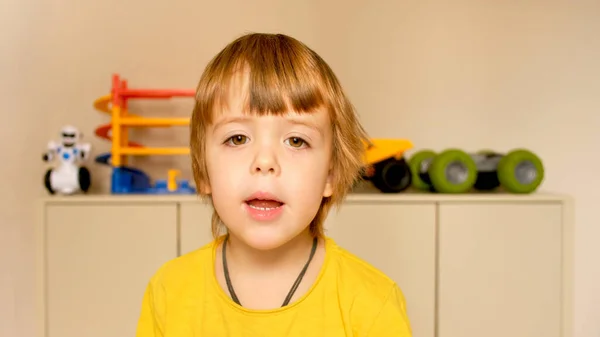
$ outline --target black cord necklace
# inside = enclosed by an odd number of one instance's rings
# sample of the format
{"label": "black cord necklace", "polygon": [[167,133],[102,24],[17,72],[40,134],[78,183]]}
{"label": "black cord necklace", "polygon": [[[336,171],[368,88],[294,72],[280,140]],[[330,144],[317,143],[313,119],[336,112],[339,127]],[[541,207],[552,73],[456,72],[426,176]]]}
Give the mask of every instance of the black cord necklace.
{"label": "black cord necklace", "polygon": [[[310,263],[313,258],[316,251],[318,241],[317,238],[314,238],[311,252],[308,260],[294,283],[291,288],[282,305],[282,307],[288,305],[292,297],[300,283]],[[241,304],[233,288],[230,278],[227,264],[226,255],[226,244],[228,239],[227,235],[223,243],[222,252],[224,274],[229,292],[234,302],[241,306]]]}

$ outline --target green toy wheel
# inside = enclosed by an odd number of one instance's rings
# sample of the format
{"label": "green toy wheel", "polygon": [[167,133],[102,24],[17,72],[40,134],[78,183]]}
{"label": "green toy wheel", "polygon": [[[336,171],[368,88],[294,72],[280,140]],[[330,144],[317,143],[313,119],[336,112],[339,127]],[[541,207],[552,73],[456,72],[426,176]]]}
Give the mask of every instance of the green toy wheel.
{"label": "green toy wheel", "polygon": [[428,150],[421,150],[414,154],[409,160],[409,165],[412,176],[412,184],[414,188],[421,190],[430,190],[430,184],[422,179],[422,175],[426,175],[428,170],[429,165],[423,165],[425,160],[431,161],[436,155],[434,151]]}
{"label": "green toy wheel", "polygon": [[502,187],[509,192],[514,193],[530,193],[536,190],[544,179],[544,167],[539,157],[530,151],[522,149],[518,149],[510,152],[499,161],[498,166],[498,178]]}
{"label": "green toy wheel", "polygon": [[469,191],[473,186],[477,177],[477,169],[476,164],[470,155],[463,151],[455,149],[449,149],[436,156],[429,167],[429,176],[435,190],[440,193],[464,193]]}

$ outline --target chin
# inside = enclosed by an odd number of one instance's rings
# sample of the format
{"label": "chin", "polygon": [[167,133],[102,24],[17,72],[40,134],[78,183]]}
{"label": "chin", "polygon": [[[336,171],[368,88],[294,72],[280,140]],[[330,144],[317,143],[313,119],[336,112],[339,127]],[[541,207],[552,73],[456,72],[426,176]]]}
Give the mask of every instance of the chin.
{"label": "chin", "polygon": [[293,238],[293,235],[286,235],[283,233],[279,233],[272,229],[263,229],[244,233],[240,236],[237,237],[247,245],[252,248],[257,250],[261,250],[265,251],[277,249],[288,242]]}
{"label": "chin", "polygon": [[267,251],[276,249],[288,243],[300,234],[304,232],[301,228],[297,231],[287,228],[276,228],[279,226],[256,226],[251,224],[247,224],[247,227],[229,228],[231,235],[244,244],[253,249],[263,251]]}

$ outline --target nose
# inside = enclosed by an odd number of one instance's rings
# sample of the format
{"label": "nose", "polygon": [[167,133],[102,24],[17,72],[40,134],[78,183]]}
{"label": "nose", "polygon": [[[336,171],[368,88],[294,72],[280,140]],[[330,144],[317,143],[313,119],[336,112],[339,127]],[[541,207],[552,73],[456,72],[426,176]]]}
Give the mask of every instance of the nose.
{"label": "nose", "polygon": [[280,168],[277,157],[276,152],[271,147],[267,146],[262,146],[257,149],[255,157],[251,167],[251,174],[271,174],[277,176],[280,172]]}

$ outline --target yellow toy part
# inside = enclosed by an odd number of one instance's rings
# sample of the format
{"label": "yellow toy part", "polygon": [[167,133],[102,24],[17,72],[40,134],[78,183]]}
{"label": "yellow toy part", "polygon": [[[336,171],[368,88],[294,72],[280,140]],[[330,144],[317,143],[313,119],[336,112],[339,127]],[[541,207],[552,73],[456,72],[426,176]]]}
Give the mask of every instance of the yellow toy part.
{"label": "yellow toy part", "polygon": [[401,159],[406,151],[411,149],[413,145],[411,141],[404,139],[383,139],[378,138],[369,140],[370,143],[364,142],[366,148],[365,163],[370,165],[390,158]]}
{"label": "yellow toy part", "polygon": [[411,186],[412,180],[412,176],[410,168],[404,156],[406,151],[413,147],[412,141],[404,139],[376,139],[365,140],[365,154],[364,161],[366,165],[366,170],[363,175],[363,179],[371,181],[375,187],[382,192],[387,193],[396,193],[404,191]]}
{"label": "yellow toy part", "polygon": [[191,151],[186,147],[164,147],[154,148],[128,141],[127,127],[158,127],[187,126],[190,122],[190,118],[155,118],[143,117],[128,112],[125,107],[115,106],[111,105],[112,95],[110,94],[98,98],[94,102],[94,107],[99,111],[109,114],[112,118],[110,123],[98,127],[95,132],[98,137],[112,141],[111,155],[112,165],[116,167],[125,164],[125,156],[130,155],[187,155]]}
{"label": "yellow toy part", "polygon": [[179,170],[175,169],[170,169],[168,172],[167,189],[171,192],[172,192],[176,191],[178,187],[177,180],[181,172]]}
{"label": "yellow toy part", "polygon": [[93,105],[96,110],[107,113],[107,114],[111,114],[111,110],[110,105],[112,99],[112,95],[108,94],[110,95],[105,95],[98,98],[94,101]]}

